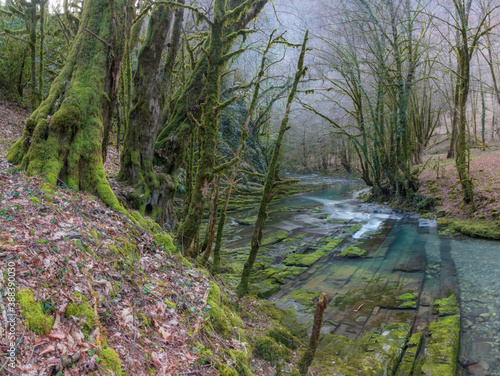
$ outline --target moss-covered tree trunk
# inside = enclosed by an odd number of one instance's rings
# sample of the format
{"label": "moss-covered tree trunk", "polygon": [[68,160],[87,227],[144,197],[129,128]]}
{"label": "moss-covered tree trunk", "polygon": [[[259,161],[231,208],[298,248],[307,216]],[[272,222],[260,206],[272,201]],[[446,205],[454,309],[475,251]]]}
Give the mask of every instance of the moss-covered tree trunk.
{"label": "moss-covered tree trunk", "polygon": [[256,106],[260,91],[261,81],[265,73],[267,55],[271,46],[276,40],[281,39],[281,36],[273,41],[274,32],[273,32],[265,49],[262,57],[260,69],[258,73],[252,98],[245,123],[244,128],[242,129],[238,148],[235,155],[236,161],[233,167],[227,188],[225,194],[225,199],[220,212],[220,218],[217,227],[217,235],[216,237],[213,258],[212,272],[218,273],[220,266],[222,239],[226,220],[226,215],[233,188],[236,181],[237,174],[239,163],[246,147],[246,141],[248,138],[248,130],[250,122]]}
{"label": "moss-covered tree trunk", "polygon": [[217,142],[218,122],[220,112],[219,91],[221,74],[224,65],[223,56],[223,26],[222,21],[225,11],[225,3],[221,0],[215,0],[215,14],[214,21],[211,26],[210,43],[207,53],[210,60],[206,75],[205,92],[205,102],[202,107],[203,118],[200,129],[200,134],[202,145],[192,196],[186,219],[179,228],[178,237],[185,253],[190,256],[195,257],[199,251],[194,246],[196,242],[210,185],[213,179],[215,163],[215,158]]}
{"label": "moss-covered tree trunk", "polygon": [[314,312],[313,326],[308,347],[301,358],[298,364],[300,374],[305,376],[314,358],[315,354],[319,341],[320,333],[323,321],[324,312],[328,305],[328,298],[323,292],[320,296]]}
{"label": "moss-covered tree trunk", "polygon": [[[214,21],[209,21],[210,29],[207,48],[203,50],[206,58],[199,62],[195,70],[198,74],[203,73],[202,67],[206,65],[204,77],[200,77],[204,85],[202,112],[202,120],[200,126],[200,156],[189,208],[185,219],[177,231],[177,239],[186,255],[196,258],[199,254],[199,250],[194,246],[197,242],[207,196],[216,170],[215,165],[215,160],[220,111],[231,102],[234,97],[223,103],[220,102],[220,81],[223,70],[227,61],[243,51],[229,52],[234,41],[241,35],[245,35],[247,31],[241,28],[242,21],[246,20],[252,7],[260,1],[250,0],[245,2],[231,10],[225,0],[215,0],[214,5]],[[185,132],[191,132],[188,124],[184,122],[181,126],[180,134],[185,136]],[[175,117],[182,116],[186,102],[175,112]]]}
{"label": "moss-covered tree trunk", "polygon": [[273,197],[276,184],[281,148],[285,134],[289,128],[289,114],[291,109],[291,105],[295,97],[296,91],[300,80],[307,70],[304,66],[304,59],[308,37],[308,31],[306,31],[298,61],[297,68],[292,88],[288,97],[284,116],[281,123],[276,142],[267,174],[263,194],[261,200],[257,217],[251,241],[251,249],[247,260],[244,265],[240,282],[236,289],[239,299],[248,293],[250,274],[258,254],[263,234],[262,231],[267,218],[267,212],[269,204]]}
{"label": "moss-covered tree trunk", "polygon": [[133,79],[134,87],[134,94],[124,140],[124,148],[121,155],[121,168],[117,178],[126,182],[134,187],[135,191],[127,196],[128,201],[143,214],[149,215],[162,226],[168,217],[167,223],[171,228],[175,223],[170,215],[174,212],[168,207],[174,188],[174,182],[169,180],[168,177],[156,174],[153,168],[154,149],[155,143],[160,127],[160,84],[157,78],[163,50],[169,29],[172,11],[163,5],[159,5],[153,9],[149,22],[147,34],[138,57],[138,65]]}
{"label": "moss-covered tree trunk", "polygon": [[28,175],[43,174],[50,185],[54,186],[59,182],[64,182],[68,187],[85,190],[96,194],[112,207],[124,211],[110,187],[105,175],[102,156],[102,146],[105,124],[114,99],[112,95],[117,87],[122,55],[123,43],[117,43],[128,33],[130,26],[126,21],[132,18],[133,7],[122,0],[111,2],[107,0],[85,0],[79,29],[64,67],[51,86],[48,96],[32,114],[26,123],[22,137],[16,142],[9,152],[7,157],[10,162],[18,164],[25,168]]}
{"label": "moss-covered tree trunk", "polygon": [[[160,151],[165,163],[164,166],[165,172],[174,176],[184,161],[185,153],[189,146],[189,141],[195,125],[189,116],[203,101],[205,97],[204,91],[205,87],[204,83],[209,64],[207,55],[203,54],[196,63],[184,86],[177,88],[162,113],[162,122],[164,126],[158,138],[156,146]],[[248,24],[257,16],[267,3],[268,0],[232,0],[228,7],[234,12],[238,10],[238,19],[231,18],[224,21],[224,34],[230,38],[226,40],[223,47],[225,53],[230,51],[237,36],[241,35]],[[209,39],[205,48],[208,48]]]}

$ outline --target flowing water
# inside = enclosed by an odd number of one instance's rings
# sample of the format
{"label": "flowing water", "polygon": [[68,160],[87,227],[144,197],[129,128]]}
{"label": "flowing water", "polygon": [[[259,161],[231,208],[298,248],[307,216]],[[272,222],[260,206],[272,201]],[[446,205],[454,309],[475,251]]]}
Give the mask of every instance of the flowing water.
{"label": "flowing water", "polygon": [[[367,258],[354,259],[339,258],[332,254],[325,256],[294,279],[282,286],[281,290],[270,298],[280,306],[296,308],[294,301],[286,298],[294,291],[301,290],[325,292],[333,303],[326,312],[323,333],[341,334],[354,339],[359,338],[370,328],[385,322],[406,321],[413,325],[413,331],[425,331],[427,324],[436,318],[432,314],[432,301],[452,292],[459,296],[462,326],[460,355],[461,373],[473,375],[500,375],[500,242],[465,238],[453,238],[438,236],[435,222],[419,218],[414,215],[395,213],[384,207],[363,204],[355,198],[355,191],[361,187],[359,182],[339,179],[323,180],[321,189],[287,198],[274,205],[266,228],[270,234],[284,230],[294,235],[305,234],[304,240],[311,242],[339,230],[339,221],[360,225],[342,244],[354,244],[369,251]],[[402,292],[411,291],[418,296],[418,307],[410,310],[394,310],[379,303],[384,297],[384,292],[391,289]],[[241,247],[248,239],[254,226],[234,226],[232,234],[237,240],[232,245]],[[299,312],[299,321],[306,323],[311,319],[310,311]],[[290,212],[289,207],[295,208],[295,212]],[[308,179],[320,179],[313,176]],[[357,301],[356,294],[361,294]]]}

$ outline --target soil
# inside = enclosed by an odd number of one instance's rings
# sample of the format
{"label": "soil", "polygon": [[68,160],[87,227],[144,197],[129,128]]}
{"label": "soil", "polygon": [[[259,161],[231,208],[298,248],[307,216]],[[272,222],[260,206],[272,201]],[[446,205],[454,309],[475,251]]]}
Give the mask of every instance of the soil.
{"label": "soil", "polygon": [[462,188],[459,182],[454,159],[447,159],[446,154],[449,143],[448,139],[436,144],[426,152],[424,169],[420,176],[421,185],[420,192],[425,196],[437,198],[439,204],[437,209],[447,216],[456,219],[473,219],[492,220],[496,219],[495,213],[500,209],[500,141],[490,140],[484,151],[480,148],[471,149],[470,158],[470,173],[474,186],[475,200],[474,205],[463,205],[463,199]]}

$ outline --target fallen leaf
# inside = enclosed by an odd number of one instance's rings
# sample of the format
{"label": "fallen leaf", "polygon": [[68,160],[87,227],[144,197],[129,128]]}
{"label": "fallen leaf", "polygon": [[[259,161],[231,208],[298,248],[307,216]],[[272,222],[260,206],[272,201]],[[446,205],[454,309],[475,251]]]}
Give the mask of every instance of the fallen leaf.
{"label": "fallen leaf", "polygon": [[66,334],[61,332],[53,332],[55,333],[50,333],[44,336],[53,339],[58,339],[60,340],[66,338]]}
{"label": "fallen leaf", "polygon": [[159,330],[160,333],[165,340],[168,340],[170,338],[171,334],[167,332],[164,328],[160,327]]}
{"label": "fallen leaf", "polygon": [[48,353],[53,352],[55,351],[55,347],[53,345],[49,345],[51,346],[48,346],[45,350],[41,351],[39,355],[43,355]]}
{"label": "fallen leaf", "polygon": [[152,352],[151,355],[151,359],[153,363],[159,366],[162,366],[162,363],[160,361],[156,352]]}

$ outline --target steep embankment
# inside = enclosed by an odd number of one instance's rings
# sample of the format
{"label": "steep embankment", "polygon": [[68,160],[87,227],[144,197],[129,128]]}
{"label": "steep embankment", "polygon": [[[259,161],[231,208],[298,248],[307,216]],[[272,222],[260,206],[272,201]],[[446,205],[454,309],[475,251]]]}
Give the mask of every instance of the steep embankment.
{"label": "steep embankment", "polygon": [[474,184],[475,200],[474,205],[464,205],[462,191],[455,165],[454,159],[446,159],[445,149],[447,145],[447,140],[433,146],[425,168],[420,176],[421,184],[421,193],[426,196],[435,198],[438,204],[437,211],[441,226],[448,229],[452,232],[457,231],[470,236],[500,239],[500,151],[498,142],[492,141],[486,150],[475,149],[471,150],[470,175]]}
{"label": "steep embankment", "polygon": [[[178,251],[167,233],[150,233],[135,225],[124,215],[111,210],[95,197],[60,186],[52,191],[43,188],[43,177],[27,178],[4,160],[7,149],[22,131],[25,113],[13,105],[1,101],[0,168],[0,259],[2,263],[0,310],[5,329],[13,334],[12,339],[5,333],[0,339],[0,373],[31,375],[175,375],[179,374],[236,376],[269,375],[277,369],[284,369],[290,375],[299,356],[294,352],[301,341],[290,334],[280,323],[282,315],[272,303],[245,299],[237,306],[230,292],[204,269],[193,266]],[[112,159],[107,168],[116,170],[116,162]],[[7,324],[11,319],[18,319],[15,325]],[[12,352],[12,361],[6,357]]]}

